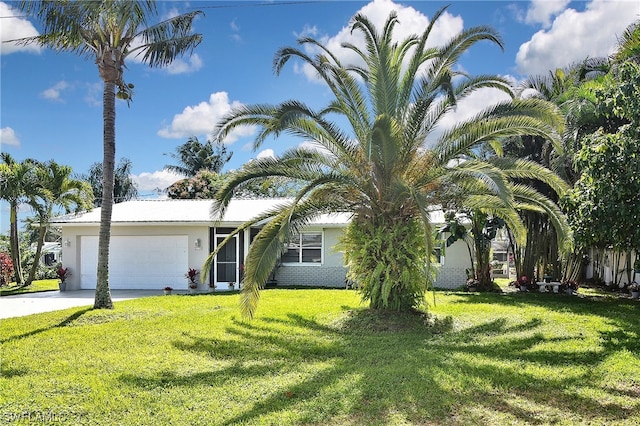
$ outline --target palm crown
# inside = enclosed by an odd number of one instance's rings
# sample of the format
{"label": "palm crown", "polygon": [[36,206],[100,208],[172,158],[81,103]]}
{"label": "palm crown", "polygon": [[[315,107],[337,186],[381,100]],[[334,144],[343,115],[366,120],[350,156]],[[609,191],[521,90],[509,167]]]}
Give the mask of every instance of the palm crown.
{"label": "palm crown", "polygon": [[[274,68],[277,74],[290,59],[296,58],[312,66],[331,91],[335,98],[324,108],[316,112],[300,101],[287,101],[275,106],[267,105],[244,106],[234,110],[218,125],[217,136],[220,141],[236,126],[257,125],[260,129],[254,145],[258,147],[267,137],[285,132],[315,142],[320,150],[292,149],[278,157],[256,160],[234,175],[219,192],[214,210],[222,212],[233,196],[235,188],[245,182],[270,176],[281,176],[305,182],[294,199],[239,227],[236,233],[264,219],[270,219],[252,243],[245,265],[242,307],[245,314],[253,316],[261,287],[266,280],[287,238],[319,214],[340,211],[353,212],[354,216],[342,244],[351,278],[359,284],[364,297],[376,308],[408,309],[419,303],[430,280],[429,257],[432,247],[429,211],[445,189],[455,185],[466,189],[465,201],[480,203],[481,197],[491,197],[495,209],[513,209],[517,204],[516,197],[526,192],[509,182],[512,177],[539,177],[560,186],[551,173],[537,165],[520,161],[491,162],[470,156],[474,147],[487,143],[499,152],[501,138],[519,134],[534,134],[557,143],[562,119],[552,104],[536,99],[508,101],[495,105],[437,135],[435,128],[461,99],[482,88],[494,88],[513,95],[511,87],[505,79],[495,76],[469,77],[453,70],[458,59],[473,44],[484,39],[502,46],[500,38],[490,27],[468,28],[440,48],[426,46],[434,25],[442,13],[440,9],[422,34],[397,42],[393,40],[393,29],[399,22],[394,12],[390,14],[380,33],[364,15],[354,16],[351,30],[364,36],[364,48],[348,43],[342,46],[358,54],[361,64],[343,64],[337,55],[312,38],[299,39],[300,44],[315,47],[319,53],[311,57],[298,48],[283,48],[275,55]],[[348,123],[348,131],[341,129],[335,117]],[[202,269],[210,268],[215,251]],[[553,205],[541,203],[549,210]]]}

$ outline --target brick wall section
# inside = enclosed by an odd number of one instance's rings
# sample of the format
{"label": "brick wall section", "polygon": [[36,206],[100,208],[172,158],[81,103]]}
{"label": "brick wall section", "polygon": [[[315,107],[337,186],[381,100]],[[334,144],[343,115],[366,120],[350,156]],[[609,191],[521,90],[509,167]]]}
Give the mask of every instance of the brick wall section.
{"label": "brick wall section", "polygon": [[330,287],[345,288],[346,267],[318,266],[291,266],[283,265],[276,271],[276,277],[278,285],[287,286],[313,286]]}
{"label": "brick wall section", "polygon": [[[347,268],[341,267],[316,266],[310,267],[288,266],[284,265],[277,270],[276,277],[279,286],[307,286],[332,287],[341,288],[345,287],[345,280]],[[435,287],[440,288],[453,289],[464,285],[466,281],[466,273],[464,268],[441,268],[439,272],[435,283]]]}
{"label": "brick wall section", "polygon": [[434,285],[437,288],[454,289],[459,287],[465,285],[466,281],[466,273],[465,268],[455,267],[450,267],[446,268],[440,268],[436,281]]}

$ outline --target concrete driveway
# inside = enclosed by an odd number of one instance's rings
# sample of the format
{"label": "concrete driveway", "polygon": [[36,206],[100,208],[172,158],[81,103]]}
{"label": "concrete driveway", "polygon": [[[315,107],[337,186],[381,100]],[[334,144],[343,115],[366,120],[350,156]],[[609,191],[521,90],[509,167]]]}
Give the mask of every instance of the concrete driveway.
{"label": "concrete driveway", "polygon": [[[94,302],[95,290],[74,290],[64,292],[54,291],[31,293],[0,297],[0,319],[30,315],[37,313],[54,311],[73,307],[92,306]],[[149,296],[155,296],[164,294],[161,290],[157,291],[153,290],[149,291],[141,290],[111,290],[112,300],[115,302]]]}

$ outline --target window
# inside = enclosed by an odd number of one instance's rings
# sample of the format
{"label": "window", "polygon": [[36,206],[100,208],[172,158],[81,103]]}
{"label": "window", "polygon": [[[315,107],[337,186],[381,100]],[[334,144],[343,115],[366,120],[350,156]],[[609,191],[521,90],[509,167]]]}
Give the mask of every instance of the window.
{"label": "window", "polygon": [[322,261],[322,233],[318,232],[310,232],[308,233],[303,233],[292,236],[290,240],[285,246],[285,250],[282,256],[282,263],[315,263],[320,264]]}

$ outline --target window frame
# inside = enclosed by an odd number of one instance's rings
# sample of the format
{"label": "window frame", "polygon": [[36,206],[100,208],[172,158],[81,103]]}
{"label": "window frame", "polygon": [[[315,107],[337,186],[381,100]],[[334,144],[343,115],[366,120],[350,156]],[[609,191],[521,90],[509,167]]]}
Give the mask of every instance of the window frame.
{"label": "window frame", "polygon": [[[289,242],[285,243],[282,258],[282,265],[291,266],[320,266],[324,264],[324,231],[304,231],[294,235]],[[303,243],[302,239],[304,234],[308,235],[311,234],[320,236],[320,247],[311,246],[313,247],[303,247]],[[291,241],[295,241],[295,237],[297,237],[297,243],[298,256],[298,260],[293,262],[284,260],[285,253],[289,252]],[[303,259],[305,250],[317,250],[320,250],[320,262],[304,262]]]}

